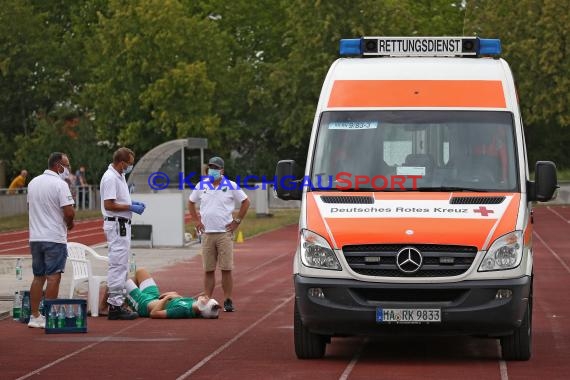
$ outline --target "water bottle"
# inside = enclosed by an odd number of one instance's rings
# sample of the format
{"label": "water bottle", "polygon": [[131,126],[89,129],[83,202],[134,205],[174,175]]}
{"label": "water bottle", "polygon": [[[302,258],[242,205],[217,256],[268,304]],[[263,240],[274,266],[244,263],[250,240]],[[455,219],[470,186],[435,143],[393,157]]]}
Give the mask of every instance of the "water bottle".
{"label": "water bottle", "polygon": [[82,310],[82,306],[79,304],[77,308],[76,318],[75,323],[76,323],[75,327],[80,328],[84,327],[84,315]]}
{"label": "water bottle", "polygon": [[15,291],[12,311],[13,319],[19,321],[21,313],[22,302],[22,298],[20,293],[19,291]]}
{"label": "water bottle", "polygon": [[65,327],[75,327],[76,323],[76,317],[75,317],[73,305],[68,305],[66,313]]}
{"label": "water bottle", "polygon": [[130,268],[129,273],[130,271],[131,276],[135,276],[136,270],[136,261],[135,254],[134,251],[131,255],[130,264]]}
{"label": "water bottle", "polygon": [[24,291],[22,297],[22,304],[20,314],[20,322],[24,323],[28,323],[29,321],[31,311],[30,308],[30,295],[28,291]]}
{"label": "water bottle", "polygon": [[41,301],[40,299],[39,308],[39,313],[40,315],[44,315],[45,317],[44,310],[44,298],[42,297]]}
{"label": "water bottle", "polygon": [[66,319],[66,311],[64,306],[62,305],[61,305],[58,312],[57,317],[57,327],[59,328],[63,328],[65,327]]}
{"label": "water bottle", "polygon": [[56,328],[57,326],[57,320],[58,316],[57,315],[56,306],[54,305],[52,305],[48,316],[48,328]]}
{"label": "water bottle", "polygon": [[15,267],[16,273],[16,279],[18,280],[22,280],[22,258],[18,258],[16,264],[16,269]]}

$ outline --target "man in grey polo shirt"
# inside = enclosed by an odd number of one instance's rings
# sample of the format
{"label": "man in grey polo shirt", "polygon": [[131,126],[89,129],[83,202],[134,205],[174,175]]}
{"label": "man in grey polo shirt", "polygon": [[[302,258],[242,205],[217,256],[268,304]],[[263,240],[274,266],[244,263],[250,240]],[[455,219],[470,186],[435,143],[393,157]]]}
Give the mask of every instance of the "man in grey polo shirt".
{"label": "man in grey polo shirt", "polygon": [[[214,157],[209,160],[208,167],[208,174],[209,178],[205,179],[198,184],[189,197],[188,207],[192,219],[198,232],[204,233],[202,240],[202,255],[205,274],[204,281],[205,295],[211,298],[215,284],[215,270],[217,265],[221,269],[222,279],[222,286],[224,294],[224,311],[231,312],[235,311],[232,299],[233,283],[232,271],[233,267],[233,233],[238,227],[248,210],[250,202],[245,193],[240,189],[236,183],[224,177],[224,160],[219,157]],[[232,218],[236,200],[240,205],[236,218]],[[195,204],[200,201],[200,216],[197,215]]]}
{"label": "man in grey polo shirt", "polygon": [[61,276],[65,269],[67,254],[67,231],[73,229],[75,213],[73,198],[66,180],[71,170],[69,159],[65,153],[56,152],[51,154],[48,160],[48,169],[42,174],[36,177],[29,183],[27,197],[29,208],[29,238],[32,257],[32,268],[34,277],[30,289],[31,314],[28,326],[35,328],[45,328],[45,317],[39,313],[39,306],[44,285],[47,281],[45,293],[45,299],[57,299],[59,291]]}

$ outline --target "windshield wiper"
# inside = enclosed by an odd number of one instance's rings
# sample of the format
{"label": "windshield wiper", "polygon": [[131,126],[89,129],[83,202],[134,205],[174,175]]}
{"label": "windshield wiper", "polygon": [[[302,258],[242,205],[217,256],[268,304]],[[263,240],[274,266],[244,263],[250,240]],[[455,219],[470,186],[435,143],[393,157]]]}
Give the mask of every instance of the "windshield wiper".
{"label": "windshield wiper", "polygon": [[460,186],[440,186],[438,187],[420,187],[416,189],[417,191],[434,192],[440,192],[438,191],[447,192],[490,192],[494,190],[490,190],[478,188],[472,188]]}
{"label": "windshield wiper", "polygon": [[314,187],[313,185],[313,188],[308,187],[308,191],[341,191],[333,187],[328,187],[324,188]]}

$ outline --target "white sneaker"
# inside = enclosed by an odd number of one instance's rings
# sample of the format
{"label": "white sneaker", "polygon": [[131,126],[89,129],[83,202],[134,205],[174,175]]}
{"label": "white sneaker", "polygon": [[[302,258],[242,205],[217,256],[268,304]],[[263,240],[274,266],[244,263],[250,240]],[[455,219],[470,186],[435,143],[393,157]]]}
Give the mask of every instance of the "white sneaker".
{"label": "white sneaker", "polygon": [[44,316],[40,314],[39,317],[34,317],[32,314],[30,317],[29,324],[28,322],[28,327],[33,328],[45,328],[46,321]]}

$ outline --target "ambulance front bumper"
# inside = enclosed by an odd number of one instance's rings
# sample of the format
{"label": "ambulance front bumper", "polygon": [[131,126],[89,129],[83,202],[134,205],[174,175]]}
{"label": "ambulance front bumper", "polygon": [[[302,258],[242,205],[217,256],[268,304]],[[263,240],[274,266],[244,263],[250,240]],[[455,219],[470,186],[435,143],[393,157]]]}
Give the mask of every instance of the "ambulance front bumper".
{"label": "ambulance front bumper", "polygon": [[[295,275],[294,280],[297,306],[304,326],[314,333],[332,336],[409,334],[414,335],[432,334],[497,336],[508,335],[521,324],[528,301],[531,288],[531,278],[527,276],[513,279],[474,281],[464,281],[455,283],[421,284],[374,283],[351,280],[314,278]],[[377,322],[378,309],[402,309],[413,310],[422,309],[441,310],[441,321],[414,323]]]}

